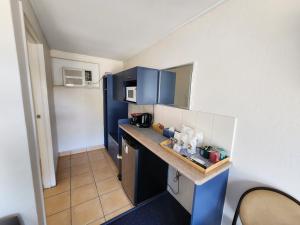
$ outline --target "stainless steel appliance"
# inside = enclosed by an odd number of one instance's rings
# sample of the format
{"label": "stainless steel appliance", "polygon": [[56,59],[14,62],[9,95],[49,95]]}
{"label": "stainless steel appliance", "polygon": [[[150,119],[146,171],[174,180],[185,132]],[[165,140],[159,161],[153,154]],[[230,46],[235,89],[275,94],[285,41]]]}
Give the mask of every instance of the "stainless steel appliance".
{"label": "stainless steel appliance", "polygon": [[132,204],[136,205],[147,199],[148,199],[166,190],[167,182],[168,164],[166,163],[153,153],[138,142],[128,134],[123,134],[122,143],[122,170],[121,183],[125,192],[132,203]]}
{"label": "stainless steel appliance", "polygon": [[138,146],[133,146],[128,144],[126,140],[122,138],[122,184],[123,188],[131,202],[134,203],[136,198],[135,194],[136,192],[137,175],[136,170],[137,172],[138,160],[137,162],[138,156],[139,151],[137,147]]}

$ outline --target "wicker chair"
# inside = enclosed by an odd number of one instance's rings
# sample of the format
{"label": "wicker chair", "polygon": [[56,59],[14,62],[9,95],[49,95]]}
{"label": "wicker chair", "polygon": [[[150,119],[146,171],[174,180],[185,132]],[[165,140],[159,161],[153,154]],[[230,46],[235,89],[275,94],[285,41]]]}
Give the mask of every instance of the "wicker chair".
{"label": "wicker chair", "polygon": [[258,188],[253,188],[245,192],[241,197],[238,204],[233,220],[232,225],[236,225],[239,217],[243,225],[300,225],[300,202],[291,196],[281,191],[272,188],[264,187],[256,187]]}

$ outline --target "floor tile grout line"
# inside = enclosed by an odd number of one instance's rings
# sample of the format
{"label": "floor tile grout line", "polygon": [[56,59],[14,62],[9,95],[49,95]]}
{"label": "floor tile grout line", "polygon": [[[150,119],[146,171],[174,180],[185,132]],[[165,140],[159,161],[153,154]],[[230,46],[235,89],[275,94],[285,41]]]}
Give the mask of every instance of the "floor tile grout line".
{"label": "floor tile grout line", "polygon": [[[54,214],[47,215],[47,212],[46,215],[46,219],[49,217],[53,216],[66,210],[70,210],[70,206],[69,208],[66,208],[58,212],[52,213]],[[46,197],[45,196],[44,194],[44,199],[45,200],[49,198],[54,197],[60,194],[66,193],[66,192],[70,191],[71,194],[71,190],[68,190],[61,192],[57,194]],[[46,202],[44,201],[44,208],[46,209]],[[57,174],[56,173],[56,178],[57,182],[59,182],[57,178]],[[69,167],[66,167],[62,169],[68,168]],[[71,185],[71,180],[70,183],[69,185]],[[44,188],[43,192],[45,190]],[[58,167],[57,170],[58,172]],[[68,179],[67,177],[66,179]],[[62,178],[61,180],[63,180]]]}
{"label": "floor tile grout line", "polygon": [[[105,220],[105,219],[101,203],[98,193],[96,183],[94,179],[94,178],[93,174],[89,174],[91,175],[93,180],[94,180],[93,182],[88,184],[82,185],[71,190],[74,190],[80,187],[82,187],[86,185],[94,184],[96,188],[96,193],[97,193],[96,197],[93,198],[85,201],[73,206],[71,204],[71,210],[75,207],[85,203],[89,201],[91,201],[95,199],[98,199],[100,203],[101,207],[101,210],[103,214],[103,217],[101,217],[97,218],[93,221],[89,222],[89,224],[99,219],[103,219],[102,218]],[[90,167],[90,163],[88,162],[89,167]]]}
{"label": "floor tile grout line", "polygon": [[[90,183],[85,184],[78,186],[77,186],[73,188],[70,189],[73,190],[74,190],[82,187],[86,185],[92,184],[93,182],[93,181]],[[93,179],[93,178],[92,177],[92,179]]]}
{"label": "floor tile grout line", "polygon": [[[97,221],[97,220],[104,219],[105,222],[105,217],[101,217],[103,218],[97,218],[97,219],[92,221],[85,225],[89,225]],[[100,225],[101,225],[101,224],[100,223]]]}
{"label": "floor tile grout line", "polygon": [[[93,172],[93,169],[91,169],[89,160],[87,161],[89,162],[86,163],[89,168],[89,172],[84,172],[84,173],[72,176],[72,170],[71,172],[72,167],[76,167],[85,164],[81,164],[72,166],[71,165],[66,167],[62,167],[61,169],[70,169],[70,174],[69,172],[68,176],[61,178],[58,179],[57,177],[58,177],[56,173],[56,179],[59,183],[60,182],[64,180],[70,180],[70,184],[71,186],[71,181],[72,177],[74,177],[89,173]],[[49,198],[62,193],[70,191],[72,189],[70,185],[70,189],[66,190],[63,191],[56,194],[50,196],[44,197],[44,199]],[[59,159],[64,158],[71,160],[70,156],[60,156]],[[49,188],[44,188],[44,190],[46,190]],[[88,153],[85,154],[89,155],[88,154]],[[59,167],[58,170],[60,169]],[[74,188],[75,189],[78,187]],[[88,157],[88,156],[87,157],[89,159],[89,158]],[[96,161],[98,161],[97,159]],[[59,173],[58,171],[57,173]],[[53,188],[55,188],[54,186]],[[51,189],[50,187],[49,189]]]}
{"label": "floor tile grout line", "polygon": [[71,189],[67,189],[69,190],[66,190],[62,192],[56,194],[46,197],[44,197],[44,199],[48,199],[56,196],[67,192],[71,191]]}
{"label": "floor tile grout line", "polygon": [[[98,197],[101,208],[101,209],[103,216],[104,220],[106,221],[104,213],[103,207],[99,194],[98,189],[95,178],[93,170],[92,170],[92,174],[96,188],[97,195]],[[91,163],[89,155],[88,154],[88,158],[90,169],[92,169],[91,167]]]}
{"label": "floor tile grout line", "polygon": [[50,217],[63,212],[63,211],[70,210],[70,208],[66,208],[64,209],[49,215],[46,215],[46,218]]}
{"label": "floor tile grout line", "polygon": [[[77,188],[82,188],[82,187],[93,183],[94,182],[90,183],[81,185],[74,188],[71,187],[71,181],[72,177],[69,178],[66,178],[61,180],[66,180],[70,179],[70,189],[68,189],[58,193],[45,197],[43,198],[46,199],[47,199],[58,195],[63,193],[68,192],[72,190],[79,189]],[[87,173],[80,174],[83,175],[88,173],[90,172],[85,172]],[[78,176],[80,176],[79,174]],[[74,177],[76,177],[75,175]],[[53,188],[55,188],[54,186]]]}
{"label": "floor tile grout line", "polygon": [[87,172],[86,172],[76,175],[72,176],[71,174],[71,178],[77,177],[91,172],[91,171]]}
{"label": "floor tile grout line", "polygon": [[[108,194],[114,191],[121,190],[123,189],[121,187],[116,189],[101,195],[102,194],[99,194],[99,191],[98,191],[97,192],[99,197],[99,199],[102,209],[105,220],[106,220],[106,216],[111,214],[129,205],[130,205],[130,203],[127,205],[121,207],[105,215],[104,211],[103,210],[101,199],[101,196],[106,195],[104,194]],[[96,179],[95,182],[97,183],[98,182],[104,181],[109,179],[116,178],[118,177],[111,176],[111,177],[106,178],[100,181],[98,181],[96,182]],[[111,169],[111,165],[109,165],[110,169],[114,170],[113,169],[112,167]],[[96,185],[97,190],[99,189],[98,188],[97,184]],[[105,157],[107,157],[106,155]],[[94,178],[95,180],[95,176]]]}
{"label": "floor tile grout line", "polygon": [[118,187],[118,188],[112,190],[108,192],[106,192],[102,194],[99,195],[101,196],[112,193],[113,192],[118,190],[122,190],[122,187]]}
{"label": "floor tile grout line", "polygon": [[[70,183],[70,190],[67,190],[70,191],[70,204],[69,208],[63,210],[50,215],[48,216],[51,216],[62,212],[69,209],[70,210],[71,218],[71,225],[72,223],[72,208],[91,200],[98,198],[101,206],[102,214],[103,212],[103,217],[97,219],[91,222],[89,223],[91,223],[99,219],[102,219],[106,220],[106,218],[105,216],[109,215],[125,207],[130,205],[130,204],[123,206],[105,215],[103,209],[101,198],[102,195],[108,194],[114,191],[121,189],[121,187],[115,189],[109,192],[104,193],[100,195],[98,190],[97,183],[97,182],[101,182],[106,180],[116,178],[115,175],[104,179],[102,180],[96,181],[95,174],[94,176],[94,171],[91,165],[92,163],[98,161],[102,161],[100,160],[91,161],[89,155],[89,154],[87,154],[88,159],[88,163],[87,164],[89,168],[89,172],[73,176],[72,175],[72,171],[70,171],[69,175]],[[71,182],[73,177],[79,176],[84,174],[88,174],[92,175],[93,182],[91,184],[93,183],[95,185],[97,194],[97,197],[87,200],[76,205],[72,206],[72,190],[74,190],[89,184],[88,184],[82,185],[79,186],[75,188],[71,188]],[[70,168],[70,170],[72,170],[72,167],[74,167],[82,165],[82,164],[78,165],[75,165],[68,167],[63,168],[63,169]],[[108,166],[109,168],[114,171],[114,169],[110,163],[109,161]],[[67,191],[63,191],[65,192],[62,192],[52,196],[50,196],[47,198],[51,197],[67,192]],[[107,158],[107,154],[106,156],[104,152],[104,158],[108,159]]]}
{"label": "floor tile grout line", "polygon": [[[103,210],[103,206],[102,208],[103,214],[106,221],[106,216],[111,214],[129,205],[130,205],[130,203],[117,209],[112,211],[112,212],[109,213],[105,215],[104,211]],[[123,191],[121,186],[120,188],[113,190],[102,195],[99,194],[99,190],[98,192],[99,200],[102,207],[101,199],[101,195],[102,196],[106,194],[108,194],[114,191],[121,190]],[[113,178],[118,178],[113,176],[108,178],[107,178],[103,180],[101,181],[103,181]],[[113,169],[113,167],[112,169],[110,165],[109,164],[110,169],[114,170]],[[97,183],[96,186],[96,187],[98,191]],[[106,154],[105,157],[108,157]]]}
{"label": "floor tile grout line", "polygon": [[130,202],[129,204],[123,206],[115,210],[114,210],[111,212],[105,215],[106,216],[107,216],[119,210],[128,206],[131,206]]}
{"label": "floor tile grout line", "polygon": [[[102,182],[112,178],[114,178],[114,176],[112,176],[99,180],[95,180],[97,184],[97,182]],[[96,169],[96,171],[97,171],[97,170]]]}
{"label": "floor tile grout line", "polygon": [[[92,221],[87,224],[84,225],[89,225],[97,221],[97,220],[104,219],[105,222],[105,217],[101,217],[103,218],[97,218],[97,219]],[[101,225],[103,223],[99,224]]]}
{"label": "floor tile grout line", "polygon": [[71,204],[71,208],[72,208],[76,207],[80,205],[88,202],[94,200],[98,198],[98,196],[96,196],[92,198],[79,203],[73,206]]}

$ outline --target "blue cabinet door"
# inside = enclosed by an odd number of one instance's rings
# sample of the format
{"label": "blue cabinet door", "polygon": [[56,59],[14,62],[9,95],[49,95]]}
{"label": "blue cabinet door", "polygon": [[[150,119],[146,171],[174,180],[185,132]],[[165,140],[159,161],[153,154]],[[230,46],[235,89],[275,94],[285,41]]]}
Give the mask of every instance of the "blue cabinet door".
{"label": "blue cabinet door", "polygon": [[119,151],[118,142],[118,131],[119,133],[118,120],[121,119],[128,118],[128,105],[126,102],[115,100],[115,95],[117,94],[115,91],[118,87],[117,79],[119,74],[117,75],[108,75],[104,78],[103,82],[104,82],[103,86],[104,90],[104,120],[105,128],[104,132],[105,144],[109,152],[117,167],[119,167],[119,160],[117,159],[117,155]]}
{"label": "blue cabinet door", "polygon": [[113,76],[113,96],[114,100],[120,101],[124,101],[125,99],[125,94],[124,77],[122,72],[114,75]]}
{"label": "blue cabinet door", "polygon": [[103,80],[103,112],[104,128],[104,144],[107,149],[108,147],[108,120],[107,116],[108,118],[107,111],[107,102],[108,98],[107,91],[107,79],[108,81],[107,77],[104,77]]}
{"label": "blue cabinet door", "polygon": [[138,67],[137,74],[137,104],[147,105],[156,104],[157,102],[158,86],[159,70],[155,69],[146,68],[142,67]]}
{"label": "blue cabinet door", "polygon": [[195,185],[194,191],[193,206],[191,220],[191,225],[221,225],[224,204],[227,185],[229,169],[220,174],[205,183],[201,185]]}
{"label": "blue cabinet door", "polygon": [[117,141],[110,135],[108,135],[108,152],[118,169],[120,168],[120,161],[117,156],[119,153],[119,146]]}
{"label": "blue cabinet door", "polygon": [[173,105],[175,100],[175,93],[176,77],[176,73],[168,71],[160,71],[159,76],[159,83],[158,100],[158,104]]}
{"label": "blue cabinet door", "polygon": [[133,81],[135,81],[136,84],[137,76],[137,71],[138,67],[134,67],[134,68],[129,69],[122,72],[123,79],[125,82],[126,84],[126,82],[129,83]]}
{"label": "blue cabinet door", "polygon": [[115,87],[115,83],[114,81],[115,75],[110,75],[108,76],[107,77],[107,98],[106,102],[107,114],[106,118],[107,120],[107,128],[108,132],[111,136],[117,140],[118,128],[118,121],[119,119],[128,118],[128,104],[125,102],[115,101],[113,97],[114,90],[116,89]]}

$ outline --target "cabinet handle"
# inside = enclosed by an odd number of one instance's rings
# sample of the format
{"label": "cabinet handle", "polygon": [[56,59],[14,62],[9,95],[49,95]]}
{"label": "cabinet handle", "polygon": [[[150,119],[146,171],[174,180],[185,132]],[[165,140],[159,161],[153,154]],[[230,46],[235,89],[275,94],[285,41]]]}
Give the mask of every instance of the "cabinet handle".
{"label": "cabinet handle", "polygon": [[128,147],[129,146],[125,145],[125,153],[128,154]]}

